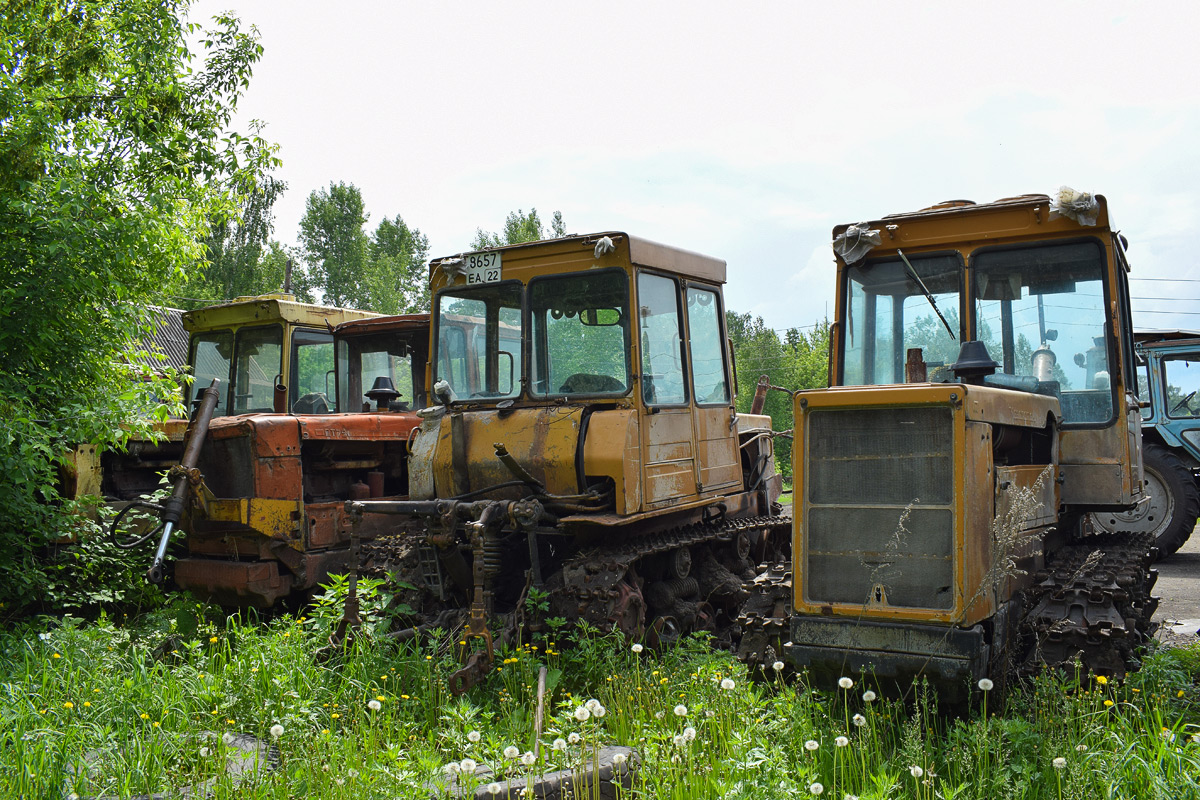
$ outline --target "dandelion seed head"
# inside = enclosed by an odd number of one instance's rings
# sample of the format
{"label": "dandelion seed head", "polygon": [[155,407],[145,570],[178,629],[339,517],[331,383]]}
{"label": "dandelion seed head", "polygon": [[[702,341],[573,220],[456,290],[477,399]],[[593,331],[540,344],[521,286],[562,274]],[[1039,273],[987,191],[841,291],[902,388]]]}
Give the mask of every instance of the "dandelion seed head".
{"label": "dandelion seed head", "polygon": [[852,688],[854,684],[853,680],[848,677],[844,676],[838,679],[838,686],[844,690],[848,690]]}
{"label": "dandelion seed head", "polygon": [[815,751],[819,749],[819,742],[809,739],[804,744],[805,749],[809,751]]}
{"label": "dandelion seed head", "polygon": [[477,764],[472,758],[464,758],[459,764],[460,769],[463,773],[472,775],[476,772]]}
{"label": "dandelion seed head", "polygon": [[911,765],[909,768],[910,775],[915,778],[920,779],[924,773],[924,771],[921,766],[916,765]]}
{"label": "dandelion seed head", "polygon": [[576,732],[571,732],[567,738],[568,743],[573,745],[581,742],[581,736]]}
{"label": "dandelion seed head", "polygon": [[686,717],[688,710],[685,705],[679,704],[674,707],[674,714],[679,717]]}
{"label": "dandelion seed head", "polygon": [[208,747],[201,747],[199,750],[199,755],[203,758],[209,756],[211,752]]}
{"label": "dandelion seed head", "polygon": [[705,717],[710,719],[714,717],[716,712],[710,709],[705,711]]}
{"label": "dandelion seed head", "polygon": [[776,672],[780,672],[784,669],[785,665],[782,661],[775,661],[772,665],[772,669]]}
{"label": "dandelion seed head", "polygon": [[567,741],[562,738],[556,738],[552,745],[552,749],[559,752],[567,750]]}
{"label": "dandelion seed head", "polygon": [[580,722],[586,722],[591,716],[591,711],[585,706],[581,706],[576,708],[573,715],[576,720]]}
{"label": "dandelion seed head", "polygon": [[472,743],[478,743],[481,739],[481,733],[477,730],[473,730],[467,733],[467,739]]}
{"label": "dandelion seed head", "polygon": [[368,708],[373,711],[377,711],[381,709],[381,704],[378,700],[372,699],[367,704]]}
{"label": "dandelion seed head", "polygon": [[875,692],[871,690],[867,690],[867,691],[863,693],[862,698],[864,702],[869,703],[873,702],[878,698]]}
{"label": "dandelion seed head", "polygon": [[862,727],[866,725],[867,721],[865,717],[861,714],[855,714],[852,718],[853,724],[858,727]]}
{"label": "dandelion seed head", "polygon": [[815,796],[823,794],[824,788],[822,784],[818,782],[813,782],[815,783],[810,784],[808,788],[810,793]]}
{"label": "dandelion seed head", "polygon": [[724,678],[720,683],[721,689],[726,690],[733,690],[736,684],[733,680],[729,678]]}
{"label": "dandelion seed head", "polygon": [[597,704],[592,713],[597,718],[603,718],[607,713],[606,709],[603,705]]}
{"label": "dandelion seed head", "polygon": [[981,678],[978,682],[978,688],[983,691],[987,692],[993,689],[994,685],[993,681],[987,678]]}
{"label": "dandelion seed head", "polygon": [[231,745],[234,741],[235,738],[233,734],[229,732],[225,732],[222,736],[222,742],[226,745]]}
{"label": "dandelion seed head", "polygon": [[496,796],[502,792],[502,788],[500,784],[496,782],[490,782],[486,787],[486,792],[491,795]]}
{"label": "dandelion seed head", "polygon": [[517,747],[510,745],[503,749],[503,754],[506,759],[512,760],[516,759],[521,754]]}
{"label": "dandelion seed head", "polygon": [[634,643],[631,647],[631,651],[636,654],[642,652],[644,648],[641,643]]}
{"label": "dandelion seed head", "polygon": [[284,733],[284,729],[282,725],[278,724],[274,724],[269,730],[271,736],[276,739],[280,738]]}
{"label": "dandelion seed head", "polygon": [[444,768],[444,772],[448,775],[457,775],[460,771],[460,765],[456,762],[451,762],[446,764]]}
{"label": "dandelion seed head", "polygon": [[1075,749],[1079,752],[1085,752],[1088,748],[1089,747],[1085,744],[1078,744]]}
{"label": "dandelion seed head", "polygon": [[529,767],[535,763],[536,759],[533,753],[529,751],[527,751],[520,756],[520,761],[524,766]]}
{"label": "dandelion seed head", "polygon": [[840,748],[848,746],[850,740],[845,736],[837,736],[834,741],[836,747]]}
{"label": "dandelion seed head", "polygon": [[1066,768],[1067,762],[1065,758],[1061,757],[1053,758],[1052,764],[1054,768],[1058,770],[1062,770]]}
{"label": "dandelion seed head", "polygon": [[617,766],[619,766],[623,764],[627,761],[627,757],[625,753],[617,752],[612,757],[612,763]]}
{"label": "dandelion seed head", "polygon": [[591,698],[585,702],[584,706],[591,712],[595,712],[596,708],[601,707],[600,703],[596,698]]}
{"label": "dandelion seed head", "polygon": [[677,735],[673,736],[674,747],[681,748],[686,744],[687,744],[687,740],[681,735]]}

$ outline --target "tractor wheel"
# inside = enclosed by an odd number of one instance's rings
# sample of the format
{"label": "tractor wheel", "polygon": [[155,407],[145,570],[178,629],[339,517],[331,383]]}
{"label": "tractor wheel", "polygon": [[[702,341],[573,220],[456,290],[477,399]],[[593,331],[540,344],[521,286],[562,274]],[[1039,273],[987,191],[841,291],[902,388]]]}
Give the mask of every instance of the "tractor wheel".
{"label": "tractor wheel", "polygon": [[1147,499],[1130,511],[1116,512],[1096,512],[1092,514],[1092,522],[1097,530],[1103,532],[1127,531],[1153,533],[1160,560],[1174,554],[1187,540],[1196,524],[1200,509],[1200,492],[1191,473],[1175,453],[1163,446],[1146,442],[1143,452],[1143,466]]}

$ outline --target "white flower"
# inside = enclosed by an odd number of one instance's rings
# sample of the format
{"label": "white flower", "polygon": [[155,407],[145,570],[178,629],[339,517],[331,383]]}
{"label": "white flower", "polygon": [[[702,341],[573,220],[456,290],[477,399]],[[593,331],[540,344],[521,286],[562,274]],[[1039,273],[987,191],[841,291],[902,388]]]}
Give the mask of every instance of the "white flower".
{"label": "white flower", "polygon": [[347,770],[347,776],[353,779],[358,777],[359,773],[356,769],[352,768]]}
{"label": "white flower", "polygon": [[1075,749],[1079,752],[1085,752],[1088,748],[1089,747],[1085,744],[1078,744]]}
{"label": "white flower", "polygon": [[574,712],[574,718],[580,722],[585,722],[591,718],[591,711],[584,706],[579,706]]}
{"label": "white flower", "polygon": [[855,795],[849,794],[845,794],[843,800],[859,800],[859,797]]}
{"label": "white flower", "polygon": [[1052,764],[1055,769],[1062,770],[1066,768],[1067,762],[1065,758],[1061,757],[1056,757],[1058,758],[1053,759]]}
{"label": "white flower", "polygon": [[627,757],[625,753],[617,752],[612,757],[612,762],[615,766],[619,766],[623,764],[627,761]]}
{"label": "white flower", "polygon": [[284,734],[284,730],[283,726],[279,724],[274,724],[269,730],[271,736],[276,739],[280,738]]}
{"label": "white flower", "polygon": [[839,736],[834,739],[835,746],[839,748],[846,747],[849,743],[849,739],[845,736]]}
{"label": "white flower", "polygon": [[862,698],[864,702],[869,703],[873,702],[878,698],[875,692],[871,690],[867,690],[867,691],[863,693]]}
{"label": "white flower", "polygon": [[460,771],[460,765],[456,762],[451,762],[446,764],[444,768],[444,772],[450,776],[458,774]]}
{"label": "white flower", "polygon": [[713,718],[715,715],[715,711],[714,711],[710,709],[705,711],[705,717],[708,718]]}
{"label": "white flower", "polygon": [[463,774],[473,775],[476,771],[477,765],[476,761],[470,758],[465,758],[459,763],[459,767]]}
{"label": "white flower", "polygon": [[480,742],[481,738],[481,733],[477,730],[473,730],[467,733],[468,740],[472,743],[476,743]]}
{"label": "white flower", "polygon": [[721,689],[726,690],[731,690],[735,688],[735,683],[731,678],[726,678],[721,681],[720,685]]}
{"label": "white flower", "polygon": [[596,708],[601,707],[600,703],[596,698],[591,698],[584,704],[587,709],[591,712],[595,712]]}
{"label": "white flower", "polygon": [[853,724],[858,727],[862,727],[866,725],[867,721],[865,717],[861,714],[855,714],[852,718]]}
{"label": "white flower", "polygon": [[517,747],[511,745],[504,748],[503,752],[504,758],[511,760],[516,759],[521,753]]}
{"label": "white flower", "polygon": [[684,729],[681,735],[689,742],[695,740],[697,733],[695,727],[689,726]]}
{"label": "white flower", "polygon": [[231,732],[225,732],[222,736],[223,743],[227,745],[231,745],[234,741],[235,737]]}
{"label": "white flower", "polygon": [[212,751],[207,747],[201,747],[198,754],[202,757],[208,757]]}
{"label": "white flower", "polygon": [[567,740],[560,738],[556,738],[552,745],[552,749],[559,752],[567,750]]}
{"label": "white flower", "polygon": [[38,634],[38,639],[42,641],[47,641],[51,638],[51,634],[48,632],[42,632]]}
{"label": "white flower", "polygon": [[656,713],[655,711],[655,718],[659,720],[663,719],[664,715],[665,714],[661,711],[657,711]]}
{"label": "white flower", "polygon": [[632,652],[636,654],[642,652],[644,648],[641,643],[634,643],[631,647]]}
{"label": "white flower", "polygon": [[805,749],[809,751],[815,751],[819,749],[819,742],[809,739],[804,744]]}
{"label": "white flower", "polygon": [[785,668],[784,662],[780,661],[775,661],[772,665],[772,669],[776,672],[780,672]]}
{"label": "white flower", "polygon": [[844,690],[848,690],[852,688],[854,684],[853,680],[851,678],[843,676],[844,677],[839,678],[838,683],[839,687]]}
{"label": "white flower", "polygon": [[674,745],[678,748],[682,748],[686,743],[687,745],[687,740],[681,735],[673,735],[673,741]]}
{"label": "white flower", "polygon": [[495,796],[500,794],[503,790],[500,784],[496,782],[490,782],[486,787],[486,791],[491,795]]}
{"label": "white flower", "polygon": [[674,714],[679,717],[686,717],[688,710],[685,705],[679,704],[674,707]]}
{"label": "white flower", "polygon": [[373,711],[377,711],[381,709],[381,704],[378,700],[372,699],[367,704],[368,708]]}
{"label": "white flower", "polygon": [[576,732],[571,732],[567,738],[568,743],[573,745],[581,742],[581,736]]}
{"label": "white flower", "polygon": [[820,795],[823,793],[824,789],[823,785],[819,782],[815,782],[809,785],[809,790],[812,795]]}
{"label": "white flower", "polygon": [[981,678],[978,682],[978,688],[985,692],[992,690],[994,687],[993,681],[987,678]]}
{"label": "white flower", "polygon": [[606,708],[598,703],[592,711],[593,715],[597,718],[603,718],[606,714]]}
{"label": "white flower", "polygon": [[924,771],[921,767],[916,765],[909,766],[909,773],[915,778],[921,778],[924,773]]}
{"label": "white flower", "polygon": [[532,752],[527,751],[520,756],[520,760],[523,765],[527,767],[531,766],[536,762],[536,758]]}

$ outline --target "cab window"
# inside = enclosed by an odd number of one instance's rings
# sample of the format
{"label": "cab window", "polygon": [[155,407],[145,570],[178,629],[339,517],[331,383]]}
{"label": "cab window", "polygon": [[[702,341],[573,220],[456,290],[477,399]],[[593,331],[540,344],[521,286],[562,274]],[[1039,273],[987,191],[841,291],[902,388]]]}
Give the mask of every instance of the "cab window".
{"label": "cab window", "polygon": [[715,291],[689,286],[687,293],[689,342],[689,354],[692,367],[693,389],[697,404],[727,404],[729,400],[729,391],[726,377],[724,340],[722,334],[719,296]]}
{"label": "cab window", "polygon": [[647,273],[640,273],[638,280],[638,292],[642,371],[641,379],[643,400],[648,405],[682,404],[687,402],[684,378],[679,300],[676,282],[671,279]]}
{"label": "cab window", "polygon": [[291,368],[292,403],[291,412],[298,414],[320,414],[333,412],[335,406],[333,395],[335,362],[332,334],[325,331],[297,329],[293,332]]}

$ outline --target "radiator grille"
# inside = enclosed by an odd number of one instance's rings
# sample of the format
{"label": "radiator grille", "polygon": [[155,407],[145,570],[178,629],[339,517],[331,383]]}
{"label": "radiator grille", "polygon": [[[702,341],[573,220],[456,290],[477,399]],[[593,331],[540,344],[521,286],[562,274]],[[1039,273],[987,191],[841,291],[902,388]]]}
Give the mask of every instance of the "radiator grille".
{"label": "radiator grille", "polygon": [[[813,603],[845,603],[857,605],[886,599],[887,605],[948,610],[953,607],[954,478],[952,412],[947,406],[913,408],[815,409],[807,415],[807,462],[804,473],[806,492],[806,544],[805,599]],[[901,517],[911,504],[903,533],[898,531]]]}

